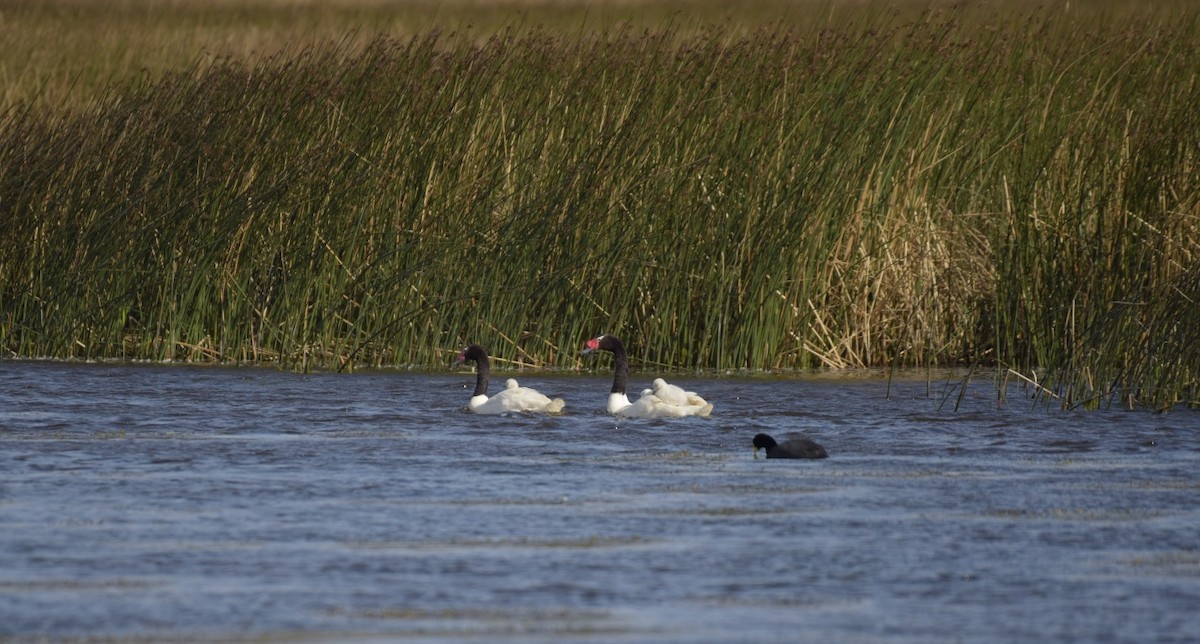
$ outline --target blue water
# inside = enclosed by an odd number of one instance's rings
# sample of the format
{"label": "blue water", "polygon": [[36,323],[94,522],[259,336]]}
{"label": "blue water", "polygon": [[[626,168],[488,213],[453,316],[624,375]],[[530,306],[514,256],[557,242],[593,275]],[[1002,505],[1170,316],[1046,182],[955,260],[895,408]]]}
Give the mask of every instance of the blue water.
{"label": "blue water", "polygon": [[[479,417],[462,411],[474,382],[469,371],[305,375],[261,369],[0,362],[0,638],[184,640],[667,642],[837,642],[1198,641],[1200,630],[1200,413],[1181,409],[1165,414],[1119,411],[1069,412],[1032,405],[1014,390],[1000,407],[989,382],[974,381],[953,411],[958,392],[940,381],[895,383],[889,399],[883,380],[717,378],[681,381],[717,406],[711,419],[617,420],[603,413],[608,375],[523,374],[521,383],[567,399],[566,416]],[[756,433],[807,433],[831,452],[825,461],[754,460],[749,440]],[[634,374],[631,385],[646,386],[653,374]]]}

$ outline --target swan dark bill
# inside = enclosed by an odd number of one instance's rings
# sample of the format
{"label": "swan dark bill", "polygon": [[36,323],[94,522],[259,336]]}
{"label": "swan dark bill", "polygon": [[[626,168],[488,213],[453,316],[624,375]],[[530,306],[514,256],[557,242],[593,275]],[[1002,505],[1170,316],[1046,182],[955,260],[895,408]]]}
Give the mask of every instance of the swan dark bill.
{"label": "swan dark bill", "polygon": [[550,398],[531,388],[521,387],[515,379],[507,379],[505,390],[489,398],[487,395],[490,366],[489,358],[486,350],[479,345],[472,344],[457,354],[454,364],[457,365],[467,361],[474,361],[476,365],[476,385],[468,406],[471,411],[478,414],[500,414],[508,412],[535,412],[558,413],[566,406],[562,398]]}
{"label": "swan dark bill", "polygon": [[752,443],[754,447],[754,455],[757,459],[759,449],[764,449],[766,453],[766,458],[801,459],[814,459],[827,458],[828,454],[824,447],[807,438],[801,437],[792,437],[785,439],[783,443],[779,443],[768,434],[760,433],[754,436]]}
{"label": "swan dark bill", "polygon": [[614,357],[614,377],[607,404],[607,411],[612,414],[629,417],[652,418],[695,416],[705,417],[711,414],[713,406],[694,392],[688,392],[677,386],[668,384],[661,378],[654,380],[651,389],[645,390],[636,402],[630,402],[626,392],[628,372],[628,357],[623,343],[617,337],[605,334],[586,341],[582,353],[586,355],[600,351],[610,351]]}

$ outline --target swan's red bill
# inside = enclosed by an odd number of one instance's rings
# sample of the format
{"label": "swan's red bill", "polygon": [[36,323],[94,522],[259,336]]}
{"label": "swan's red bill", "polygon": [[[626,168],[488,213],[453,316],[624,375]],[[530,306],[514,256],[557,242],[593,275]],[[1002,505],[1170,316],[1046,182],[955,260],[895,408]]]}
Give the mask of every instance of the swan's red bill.
{"label": "swan's red bill", "polygon": [[586,341],[583,351],[584,353],[588,353],[600,350],[599,344],[601,339],[604,336],[600,336]]}

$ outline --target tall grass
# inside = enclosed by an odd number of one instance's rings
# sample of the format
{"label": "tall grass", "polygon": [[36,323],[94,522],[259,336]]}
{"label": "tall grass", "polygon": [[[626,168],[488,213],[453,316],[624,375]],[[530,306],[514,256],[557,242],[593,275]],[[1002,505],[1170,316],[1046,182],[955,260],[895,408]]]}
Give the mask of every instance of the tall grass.
{"label": "tall grass", "polygon": [[603,331],[622,335],[647,365],[712,369],[959,365],[999,367],[1068,405],[1120,403],[1160,408],[1197,400],[1200,137],[1200,16],[1186,5],[1142,12],[1118,4],[1122,12],[1023,11],[980,18],[963,11],[932,11],[914,19],[871,10],[821,24],[769,26],[748,34],[720,25],[567,33],[520,26],[481,41],[472,33],[437,33],[289,50],[270,58],[208,60],[159,77],[109,84],[95,101],[55,108],[24,101],[7,110],[0,125],[0,344],[9,355],[275,362],[294,368],[441,364],[465,341],[483,341],[504,361],[572,367],[582,339]]}
{"label": "tall grass", "polygon": [[[725,0],[444,0],[436,2],[389,2],[378,0],[56,0],[4,0],[0,2],[0,105],[30,100],[55,106],[94,97],[115,79],[139,76],[151,79],[194,63],[232,57],[252,63],[296,47],[333,41],[357,49],[381,35],[402,38],[439,29],[459,32],[465,41],[480,43],[505,29],[536,28],[564,34],[600,33],[621,25],[637,30],[660,29],[669,24],[695,26],[718,23],[732,33],[744,34],[763,24],[821,25],[832,16],[862,11],[859,0],[744,0],[733,5]],[[917,15],[928,0],[889,0],[888,12]],[[1032,3],[1038,0],[1009,0],[1018,3]]]}

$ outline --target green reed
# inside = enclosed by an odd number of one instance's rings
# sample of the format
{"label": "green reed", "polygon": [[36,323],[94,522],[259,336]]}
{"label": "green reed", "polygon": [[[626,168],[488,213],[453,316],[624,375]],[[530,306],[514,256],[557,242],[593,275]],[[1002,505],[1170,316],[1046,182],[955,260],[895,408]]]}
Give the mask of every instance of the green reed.
{"label": "green reed", "polygon": [[500,361],[573,368],[583,339],[602,332],[620,334],[646,366],[728,370],[872,366],[997,366],[1065,405],[1115,403],[1156,407],[1196,402],[1198,298],[1200,86],[1196,83],[1200,22],[1187,7],[1141,12],[1115,4],[1125,12],[1020,11],[980,19],[959,9],[904,18],[871,11],[820,24],[768,26],[749,34],[723,26],[572,33],[515,27],[488,38],[432,31],[409,37],[293,49],[260,60],[212,59],[153,78],[110,83],[92,102],[58,108],[19,102],[0,121],[0,298],[0,344],[9,355],[273,363],[295,368],[444,364],[467,341],[485,342]]}

